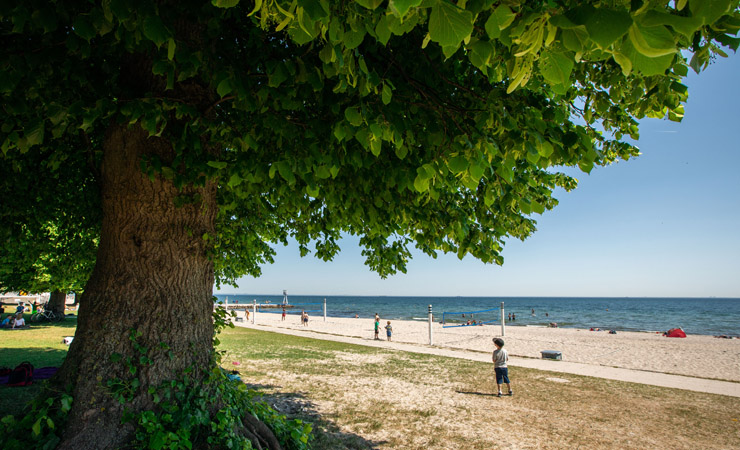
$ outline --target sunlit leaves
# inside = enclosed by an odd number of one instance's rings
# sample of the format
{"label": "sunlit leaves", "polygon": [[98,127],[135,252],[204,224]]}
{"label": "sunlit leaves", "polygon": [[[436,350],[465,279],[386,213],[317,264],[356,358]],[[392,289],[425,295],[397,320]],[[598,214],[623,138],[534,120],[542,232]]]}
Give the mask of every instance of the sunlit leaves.
{"label": "sunlit leaves", "polygon": [[440,1],[438,5],[431,8],[431,12],[429,20],[429,33],[432,41],[439,43],[443,47],[452,47],[457,48],[463,40],[470,36],[473,30],[473,14],[447,1]]}
{"label": "sunlit leaves", "polygon": [[[526,238],[535,228],[528,216],[555,207],[554,188],[572,189],[576,181],[552,172],[565,165],[586,170],[637,154],[637,149],[622,138],[640,136],[636,120],[645,116],[680,120],[687,95],[679,82],[690,66],[699,71],[724,49],[737,47],[738,14],[729,1],[613,2],[499,2],[434,0],[361,0],[342,2],[323,0],[267,1],[210,0],[195,12],[188,3],[175,3],[159,11],[154,4],[133,8],[124,0],[110,0],[68,11],[62,3],[33,13],[19,10],[7,17],[8,34],[33,40],[47,32],[50,49],[64,42],[64,61],[51,65],[57,52],[15,50],[2,67],[2,155],[18,155],[48,148],[57,167],[63,167],[68,154],[52,146],[82,132],[97,144],[110,122],[137,124],[172,145],[173,161],[147,161],[148,175],[170,178],[180,187],[212,180],[219,188],[219,231],[210,237],[217,273],[230,280],[244,273],[259,274],[259,264],[270,263],[273,245],[294,237],[307,252],[310,241],[322,241],[322,258],[336,252],[331,240],[343,232],[360,234],[370,266],[384,275],[404,268],[409,244],[430,255],[443,250],[498,263],[505,238]],[[131,55],[141,55],[148,73],[141,79],[132,79]],[[157,81],[143,90],[135,88],[153,78]]]}
{"label": "sunlit leaves", "polygon": [[600,8],[594,11],[585,23],[586,28],[592,40],[602,48],[607,48],[618,39],[626,34],[632,24],[632,19],[629,13],[625,11],[617,11]]}

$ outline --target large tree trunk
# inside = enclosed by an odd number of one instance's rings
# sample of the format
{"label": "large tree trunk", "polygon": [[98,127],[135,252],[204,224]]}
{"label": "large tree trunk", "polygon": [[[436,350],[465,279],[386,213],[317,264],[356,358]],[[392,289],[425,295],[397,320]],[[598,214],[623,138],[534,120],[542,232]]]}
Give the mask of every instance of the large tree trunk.
{"label": "large tree trunk", "polygon": [[51,292],[49,300],[47,305],[47,309],[54,312],[58,317],[65,318],[66,297],[66,293],[59,290],[54,290],[56,291]]}
{"label": "large tree trunk", "polygon": [[[133,424],[121,425],[123,406],[112,397],[106,383],[109,379],[131,380],[136,377],[142,383],[126,406],[133,413],[153,408],[146,389],[167,380],[178,379],[187,368],[206,369],[210,361],[213,335],[212,306],[213,266],[202,238],[204,233],[213,233],[216,214],[215,184],[209,181],[205,187],[190,187],[177,191],[172,182],[156,175],[153,181],[141,171],[142,156],[158,156],[163,162],[172,161],[174,154],[170,144],[164,139],[151,137],[139,127],[113,124],[105,136],[101,176],[103,219],[96,265],[81,298],[76,335],[63,365],[54,381],[57,386],[73,385],[73,405],[59,449],[110,449],[123,447],[132,438]],[[140,362],[141,355],[130,338],[132,328],[142,333],[136,343],[146,348],[152,363]],[[175,198],[186,194],[194,200],[177,208]],[[133,376],[123,362],[131,357],[137,373]],[[111,357],[119,353],[123,358],[115,363]],[[192,375],[197,377],[202,371],[196,370]]]}

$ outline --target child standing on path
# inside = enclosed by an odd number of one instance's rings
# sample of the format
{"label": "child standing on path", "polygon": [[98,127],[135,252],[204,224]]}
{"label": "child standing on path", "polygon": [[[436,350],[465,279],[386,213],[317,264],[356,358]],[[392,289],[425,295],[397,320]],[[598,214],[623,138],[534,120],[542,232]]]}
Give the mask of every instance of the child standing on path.
{"label": "child standing on path", "polygon": [[379,340],[379,318],[377,314],[376,315],[376,316],[374,324],[374,338],[375,340]]}
{"label": "child standing on path", "polygon": [[508,390],[508,395],[512,397],[513,393],[508,375],[508,369],[507,365],[508,359],[508,354],[507,350],[503,349],[504,343],[503,339],[494,337],[493,342],[497,349],[493,351],[492,359],[494,367],[498,392],[498,397],[502,396],[501,384],[506,383]]}
{"label": "child standing on path", "polygon": [[387,325],[385,327],[387,334],[387,340],[390,341],[391,341],[392,333],[392,329],[391,322],[389,321],[387,321]]}

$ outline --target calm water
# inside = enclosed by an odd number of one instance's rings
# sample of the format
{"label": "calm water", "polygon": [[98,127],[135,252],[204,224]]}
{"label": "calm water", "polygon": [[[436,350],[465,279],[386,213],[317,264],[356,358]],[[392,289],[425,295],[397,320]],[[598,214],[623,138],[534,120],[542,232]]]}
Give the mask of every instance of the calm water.
{"label": "calm water", "polygon": [[[436,321],[440,319],[443,312],[470,312],[499,307],[504,302],[505,313],[516,313],[516,322],[507,325],[546,325],[551,322],[557,322],[559,327],[582,328],[598,327],[604,329],[639,331],[662,331],[681,326],[688,334],[723,335],[740,336],[740,299],[706,298],[588,298],[524,297],[435,297],[307,296],[289,295],[289,302],[298,309],[305,309],[314,317],[323,315],[323,302],[326,298],[328,316],[371,318],[377,311],[383,319],[426,320],[428,307],[432,305]],[[259,302],[282,303],[283,295],[218,295],[221,301],[228,299],[228,304]],[[495,313],[478,314],[486,318],[493,318]],[[530,314],[533,308],[536,315]]]}

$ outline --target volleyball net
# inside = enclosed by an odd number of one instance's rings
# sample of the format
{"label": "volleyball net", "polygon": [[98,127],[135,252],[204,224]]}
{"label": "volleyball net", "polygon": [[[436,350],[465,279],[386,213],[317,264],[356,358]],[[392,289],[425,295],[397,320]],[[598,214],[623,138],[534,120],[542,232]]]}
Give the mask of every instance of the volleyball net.
{"label": "volleyball net", "polygon": [[[318,303],[312,303],[292,304],[286,305],[286,314],[292,314],[299,315],[304,312],[311,314],[315,314],[319,313],[323,314],[324,309],[324,305],[323,301]],[[275,312],[278,312],[282,314],[282,307],[278,307]]]}
{"label": "volleyball net", "polygon": [[453,312],[442,312],[442,322],[443,328],[465,327],[470,326],[476,326],[500,322],[500,307],[495,308],[475,311]]}

